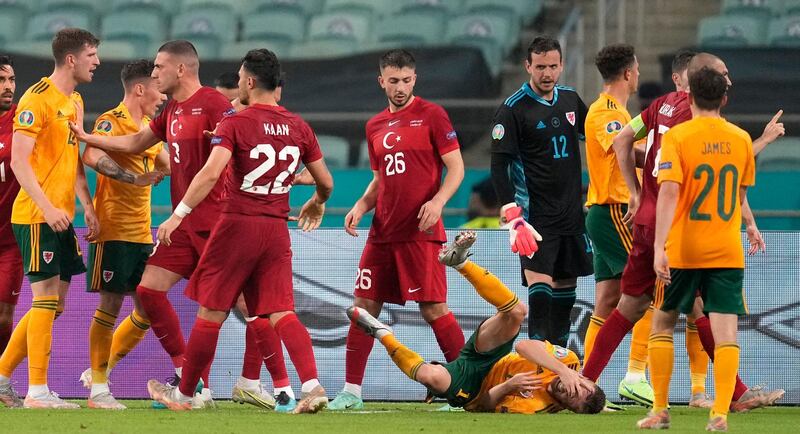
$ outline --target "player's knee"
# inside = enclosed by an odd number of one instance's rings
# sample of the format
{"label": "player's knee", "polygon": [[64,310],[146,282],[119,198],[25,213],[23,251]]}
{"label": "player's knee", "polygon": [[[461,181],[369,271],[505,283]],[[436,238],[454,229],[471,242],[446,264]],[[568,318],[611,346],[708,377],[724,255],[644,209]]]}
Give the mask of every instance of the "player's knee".
{"label": "player's knee", "polygon": [[209,309],[201,306],[198,310],[197,317],[205,320],[221,324],[227,319],[229,312]]}
{"label": "player's knee", "polygon": [[617,310],[627,319],[632,322],[635,322],[642,318],[649,307],[651,302],[651,300],[645,296],[633,297],[623,294],[620,299],[619,303],[617,305]]}
{"label": "player's knee", "polygon": [[448,307],[446,303],[420,303],[419,307],[421,314],[426,322],[430,323],[441,317],[446,315],[450,312]]}
{"label": "player's knee", "polygon": [[519,302],[512,310],[508,312],[512,320],[521,324],[524,320],[528,312],[528,307],[523,302]]}
{"label": "player's knee", "polygon": [[121,309],[122,305],[124,301],[124,295],[120,294],[113,293],[105,291],[101,291],[100,295],[100,299],[99,308],[100,309],[108,313],[116,315]]}

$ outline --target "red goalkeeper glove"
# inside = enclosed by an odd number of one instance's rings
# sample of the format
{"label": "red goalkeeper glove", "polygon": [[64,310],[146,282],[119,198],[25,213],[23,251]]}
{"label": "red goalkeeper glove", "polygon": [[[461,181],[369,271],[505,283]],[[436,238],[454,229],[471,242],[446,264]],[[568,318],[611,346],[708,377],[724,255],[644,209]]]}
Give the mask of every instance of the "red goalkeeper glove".
{"label": "red goalkeeper glove", "polygon": [[537,241],[542,241],[541,235],[528,223],[524,220],[522,208],[514,203],[510,203],[502,207],[501,212],[509,230],[509,237],[512,252],[525,256],[531,257],[538,249]]}

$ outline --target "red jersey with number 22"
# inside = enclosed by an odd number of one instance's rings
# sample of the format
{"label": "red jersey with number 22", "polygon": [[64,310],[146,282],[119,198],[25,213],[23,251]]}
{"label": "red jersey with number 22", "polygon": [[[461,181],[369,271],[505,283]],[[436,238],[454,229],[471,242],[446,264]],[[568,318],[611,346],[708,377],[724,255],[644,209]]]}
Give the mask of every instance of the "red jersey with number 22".
{"label": "red jersey with number 22", "polygon": [[[151,121],[150,127],[154,134],[165,143],[169,151],[171,174],[170,178],[171,198],[173,209],[180,202],[194,177],[206,163],[211,151],[210,139],[204,135],[203,130],[213,131],[224,116],[233,113],[233,109],[227,98],[213,88],[203,87],[182,103],[171,99],[158,117]],[[223,183],[220,179],[205,200],[204,199],[187,218],[193,230],[199,232],[210,231],[216,222],[223,202]]]}
{"label": "red jersey with number 22", "polygon": [[289,211],[289,191],[294,180],[294,174],[301,160],[306,165],[323,157],[316,137],[309,125],[297,115],[279,106],[254,104],[244,110],[224,119],[217,129],[216,136],[211,140],[212,146],[222,146],[232,152],[225,180],[225,192],[228,197],[223,212],[243,215],[277,217],[287,219]]}
{"label": "red jersey with number 22", "polygon": [[16,110],[16,105],[13,105],[0,119],[0,246],[13,245],[17,245],[11,227],[11,213],[14,201],[20,189],[18,182],[10,167],[11,159],[11,150],[13,131],[14,118]]}
{"label": "red jersey with number 22", "polygon": [[380,174],[377,201],[368,242],[432,241],[445,242],[446,237],[441,219],[427,231],[420,233],[418,214],[421,207],[439,191],[442,179],[443,167],[441,156],[460,148],[457,137],[447,114],[441,106],[424,100],[417,96],[407,108],[395,113],[390,112],[388,108],[370,119],[365,126],[371,168]]}
{"label": "red jersey with number 22", "polygon": [[659,188],[657,181],[658,168],[661,152],[661,144],[663,136],[671,128],[692,118],[688,94],[687,92],[677,91],[660,97],[651,103],[640,115],[647,132],[647,148],[642,178],[642,186],[640,206],[634,219],[634,223],[655,228],[656,207]]}

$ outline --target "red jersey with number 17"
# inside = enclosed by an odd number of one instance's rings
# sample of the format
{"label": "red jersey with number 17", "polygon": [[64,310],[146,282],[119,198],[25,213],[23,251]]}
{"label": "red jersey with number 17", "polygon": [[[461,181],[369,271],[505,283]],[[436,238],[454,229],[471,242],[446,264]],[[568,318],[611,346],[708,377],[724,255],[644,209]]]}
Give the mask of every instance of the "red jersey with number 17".
{"label": "red jersey with number 17", "polygon": [[[224,116],[232,114],[234,110],[228,100],[221,93],[210,87],[202,87],[186,100],[181,103],[171,99],[159,115],[151,121],[150,127],[154,134],[164,142],[170,154],[170,165],[171,173],[170,180],[171,198],[173,209],[180,202],[194,177],[206,163],[211,151],[210,139],[204,135],[203,130],[213,131]],[[216,222],[223,202],[223,183],[220,179],[205,200],[197,206],[187,219],[193,230],[199,232],[210,231]]]}
{"label": "red jersey with number 17", "polygon": [[221,146],[233,152],[225,179],[225,192],[228,197],[223,212],[243,215],[276,217],[286,219],[290,211],[288,194],[294,180],[294,174],[301,160],[306,165],[323,158],[319,143],[309,125],[297,115],[279,106],[253,104],[242,111],[224,119],[217,129],[216,136],[211,140],[212,146]]}
{"label": "red jersey with number 17", "polygon": [[12,105],[10,109],[0,118],[0,246],[17,245],[11,227],[11,214],[14,201],[20,189],[18,182],[10,167],[11,159],[11,150],[13,131],[14,118],[16,110],[16,105]]}
{"label": "red jersey with number 17", "polygon": [[380,174],[377,201],[368,242],[432,241],[445,242],[446,237],[441,219],[427,231],[421,233],[418,228],[420,208],[438,192],[442,181],[443,165],[441,156],[460,148],[457,136],[447,114],[441,106],[427,101],[417,96],[405,109],[393,114],[388,108],[370,119],[365,126],[371,168]]}
{"label": "red jersey with number 17", "polygon": [[634,219],[634,223],[654,228],[656,219],[656,209],[659,187],[657,182],[658,168],[661,152],[661,144],[663,136],[671,128],[692,118],[688,93],[681,91],[676,91],[658,98],[640,114],[644,127],[647,131],[647,148],[642,178],[642,186],[640,206]]}

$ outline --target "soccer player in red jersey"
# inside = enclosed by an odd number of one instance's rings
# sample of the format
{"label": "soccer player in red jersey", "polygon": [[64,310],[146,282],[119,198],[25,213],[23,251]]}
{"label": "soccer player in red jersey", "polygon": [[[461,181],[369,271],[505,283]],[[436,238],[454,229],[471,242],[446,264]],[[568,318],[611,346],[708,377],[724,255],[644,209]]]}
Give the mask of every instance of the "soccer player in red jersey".
{"label": "soccer player in red jersey", "polygon": [[10,166],[14,116],[17,107],[13,102],[16,85],[12,59],[8,56],[2,55],[0,59],[0,273],[3,277],[0,281],[0,354],[4,351],[13,330],[13,318],[16,304],[20,293],[23,276],[22,258],[10,224],[12,206],[20,187]]}
{"label": "soccer player in red jersey", "polygon": [[[384,302],[403,305],[408,300],[417,302],[422,316],[431,326],[447,361],[455,360],[464,344],[464,334],[446,303],[447,288],[444,266],[438,262],[438,253],[446,239],[441,217],[442,208],[455,192],[463,179],[464,170],[458,140],[446,112],[439,106],[412,94],[416,78],[414,56],[405,50],[392,50],[381,56],[379,82],[389,101],[389,107],[369,120],[366,126],[369,157],[374,176],[363,195],[346,216],[345,229],[351,236],[357,236],[356,228],[365,213],[376,209],[368,239],[360,261],[355,290],[354,306],[366,309],[374,318],[380,314]],[[352,324],[346,340],[346,376],[344,388],[330,404],[330,410],[348,410],[364,408],[360,388],[374,339]],[[441,183],[443,167],[447,167],[447,175]]]}
{"label": "soccer player in red jersey", "polygon": [[[656,286],[656,276],[653,269],[654,249],[655,208],[658,194],[658,186],[656,179],[661,139],[664,133],[674,126],[691,119],[691,111],[689,106],[687,73],[690,63],[696,67],[709,66],[719,70],[727,77],[727,67],[718,57],[701,53],[673,70],[680,77],[676,82],[678,90],[656,99],[649,107],[626,126],[614,140],[614,147],[621,170],[632,194],[625,223],[633,222],[633,245],[621,281],[621,299],[598,333],[593,350],[583,369],[583,375],[595,382],[622,340],[653,302],[657,307],[663,296],[663,286]],[[758,406],[769,405],[782,396],[781,390],[768,393],[755,390],[750,391],[739,379],[734,396],[734,402],[745,396],[741,402]],[[633,142],[646,136],[648,137],[641,187],[636,177],[632,152]],[[767,126],[763,135],[753,143],[755,153],[783,134],[783,126],[774,118]],[[700,337],[707,354],[713,354],[713,339],[707,318],[698,315],[696,323]],[[760,242],[760,234],[750,229],[753,214],[744,212],[751,244],[758,246]]]}
{"label": "soccer player in red jersey", "polygon": [[[190,409],[194,388],[204,367],[210,364],[215,352],[221,326],[239,296],[243,293],[249,314],[269,318],[288,351],[301,379],[303,395],[294,413],[313,413],[325,407],[328,401],[323,388],[319,383],[310,335],[294,313],[290,238],[286,222],[290,208],[288,198],[298,164],[302,161],[316,182],[316,192],[300,210],[299,225],[305,232],[318,228],[324,213],[324,204],[333,189],[333,180],[324,163],[319,145],[312,130],[301,118],[278,105],[281,68],[275,54],[265,49],[250,50],[242,60],[239,84],[241,102],[250,107],[221,121],[212,140],[213,150],[204,167],[194,178],[172,216],[159,227],[158,236],[160,242],[170,246],[190,212],[211,193],[228,166],[224,184],[228,196],[223,212],[215,225],[196,271],[185,293],[201,305],[187,347],[184,374],[177,389],[154,380],[147,382],[151,397],[176,410]],[[262,347],[262,355],[270,350]]]}

